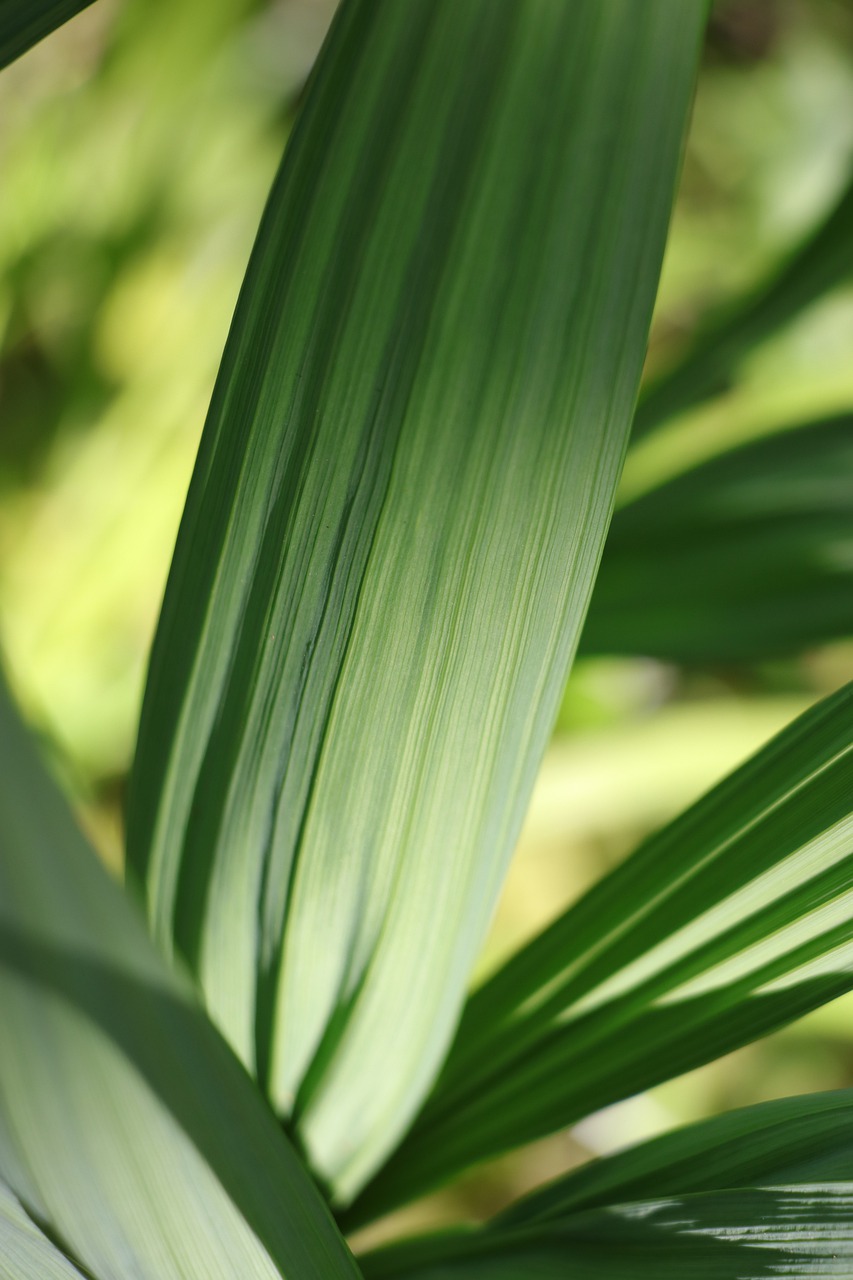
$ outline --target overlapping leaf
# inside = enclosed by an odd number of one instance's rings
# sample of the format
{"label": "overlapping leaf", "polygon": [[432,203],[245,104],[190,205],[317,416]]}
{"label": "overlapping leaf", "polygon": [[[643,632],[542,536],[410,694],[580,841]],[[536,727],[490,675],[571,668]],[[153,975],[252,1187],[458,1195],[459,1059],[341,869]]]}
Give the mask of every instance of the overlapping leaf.
{"label": "overlapping leaf", "polygon": [[582,640],[583,650],[595,653],[640,653],[683,662],[711,662],[758,659],[796,651],[809,645],[853,634],[853,417],[846,415],[775,434],[728,452],[681,475],[617,511],[611,527]]}
{"label": "overlapping leaf", "polygon": [[443,1075],[410,1136],[351,1212],[358,1222],[475,1161],[548,1132],[748,1041],[853,986],[853,685],[808,711],[735,773],[653,838],[517,955],[471,998]]}
{"label": "overlapping leaf", "polygon": [[640,400],[631,436],[637,440],[670,418],[693,407],[714,394],[726,390],[740,363],[755,347],[778,332],[817,299],[853,275],[853,183],[852,179],[826,217],[768,280],[762,282],[746,298],[723,310],[702,328],[684,358],[647,388]]}
{"label": "overlapping leaf", "polygon": [[[45,1224],[95,1280],[275,1280],[330,1280],[359,1274],[315,1188],[242,1067],[156,953],[131,905],[97,862],[41,768],[4,692],[0,693],[0,1176],[36,1222]],[[13,1246],[3,1235],[23,1227],[15,1203],[0,1195],[0,1274]],[[40,1276],[75,1274],[51,1256],[46,1244],[29,1234],[19,1247],[45,1259]],[[15,1280],[26,1276],[23,1252]]]}
{"label": "overlapping leaf", "polygon": [[21,1204],[4,1183],[0,1182],[0,1280],[85,1280],[80,1271],[54,1245],[26,1212]]}
{"label": "overlapping leaf", "polygon": [[447,1044],[560,698],[596,569],[636,392],[705,6],[698,0],[576,0],[424,0],[380,4],[355,1],[343,5],[319,63],[258,237],[203,438],[155,644],[131,792],[129,847],[158,938],[184,955],[200,978],[212,1015],[294,1126],[338,1198],[347,1199],[390,1149],[427,1089]]}
{"label": "overlapping leaf", "polygon": [[93,0],[0,0],[0,68],[4,67],[88,5]]}

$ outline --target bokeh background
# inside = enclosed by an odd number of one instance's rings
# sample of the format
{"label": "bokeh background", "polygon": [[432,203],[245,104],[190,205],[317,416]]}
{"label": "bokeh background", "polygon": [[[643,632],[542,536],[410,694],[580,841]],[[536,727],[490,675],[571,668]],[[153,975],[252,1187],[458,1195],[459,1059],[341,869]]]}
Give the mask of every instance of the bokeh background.
{"label": "bokeh background", "polygon": [[[122,804],[149,645],[206,406],[260,212],[314,57],[334,8],[333,0],[101,0],[0,76],[0,640],[12,681],[87,829],[110,866],[120,869]],[[831,205],[853,170],[853,5],[847,0],[729,0],[715,5],[648,356],[651,371],[671,361],[707,313],[763,277]],[[574,671],[501,908],[481,962],[482,973],[632,848],[813,701],[853,677],[853,642],[843,641],[782,661],[687,671],[642,658],[580,661]],[[472,1175],[417,1213],[422,1222],[451,1214],[478,1217],[579,1159],[721,1109],[794,1092],[853,1085],[853,998],[848,997],[755,1044]],[[839,280],[837,287],[746,362],[733,389],[659,434],[631,457],[622,498],[731,442],[829,411],[853,408],[853,280]]]}

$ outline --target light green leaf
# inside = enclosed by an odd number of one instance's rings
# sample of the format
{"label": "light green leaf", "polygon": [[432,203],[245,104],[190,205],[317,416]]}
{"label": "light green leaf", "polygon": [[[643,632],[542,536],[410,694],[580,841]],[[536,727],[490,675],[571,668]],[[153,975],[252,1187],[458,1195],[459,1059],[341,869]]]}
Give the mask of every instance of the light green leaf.
{"label": "light green leaf", "polygon": [[147,893],[155,936],[184,955],[199,978],[213,1017],[291,1123],[339,1201],[349,1198],[393,1146],[431,1083],[446,1048],[552,724],[592,588],[636,392],[706,5],[698,0],[575,0],[422,0],[380,4],[345,2],[322,54],[260,231],[204,433],[154,647],[132,786],[128,856]]}
{"label": "light green leaf", "polygon": [[809,645],[853,634],[853,417],[847,415],[788,430],[734,449],[675,478],[618,511],[613,519],[582,640],[582,648],[588,653],[639,653],[684,662],[720,662],[756,659],[798,651]]}
{"label": "light green leaf", "polygon": [[44,773],[4,691],[0,695],[0,1175],[39,1223],[45,1223],[97,1280],[327,1280],[359,1275],[322,1201],[259,1094],[235,1058],[153,948],[133,907],[97,861]]}
{"label": "light green leaf", "polygon": [[524,1230],[509,1231],[497,1228],[388,1248],[365,1259],[365,1275],[371,1280],[519,1280],[658,1280],[748,1280],[784,1276],[805,1280],[814,1276],[848,1278],[853,1272],[853,1182],[832,1185],[740,1190],[662,1198],[571,1215]]}
{"label": "light green leaf", "polygon": [[841,1090],[777,1100],[737,1110],[679,1129],[610,1156],[594,1160],[516,1203],[497,1219],[502,1228],[527,1226],[580,1210],[647,1198],[748,1187],[839,1182],[853,1182],[853,1090]]}
{"label": "light green leaf", "polygon": [[4,67],[90,4],[93,0],[0,0],[0,68]]}
{"label": "light green leaf", "polygon": [[353,1210],[350,1221],[362,1221],[478,1160],[549,1132],[764,1034],[853,986],[853,684],[805,713],[737,771],[660,832],[515,956],[471,998],[443,1074],[409,1137]]}
{"label": "light green leaf", "polygon": [[0,1280],[85,1280],[82,1274],[51,1242],[4,1183],[0,1180]]}
{"label": "light green leaf", "polygon": [[641,396],[632,431],[632,440],[641,438],[672,417],[727,389],[740,363],[757,346],[774,335],[820,297],[853,275],[853,237],[850,230],[853,219],[853,178],[822,222],[798,245],[770,278],[703,325],[687,353],[673,368],[651,383]]}

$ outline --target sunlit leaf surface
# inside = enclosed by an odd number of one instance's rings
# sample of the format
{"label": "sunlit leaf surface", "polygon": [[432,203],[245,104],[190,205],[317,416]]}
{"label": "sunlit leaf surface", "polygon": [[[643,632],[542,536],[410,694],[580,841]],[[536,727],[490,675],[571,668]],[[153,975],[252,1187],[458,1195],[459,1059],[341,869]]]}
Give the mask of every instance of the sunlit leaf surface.
{"label": "sunlit leaf surface", "polygon": [[155,643],[133,779],[129,821],[129,862],[145,885],[155,934],[197,973],[213,1017],[295,1128],[338,1200],[349,1199],[395,1143],[433,1079],[449,1039],[560,700],[597,567],[636,393],[705,11],[703,2],[428,0],[381,4],[344,3],[322,54],[260,230],[204,434]]}
{"label": "sunlit leaf surface", "polygon": [[[265,1104],[240,1065],[151,945],[136,912],[87,847],[55,789],[44,773],[5,693],[0,692],[0,1174],[21,1204],[99,1280],[330,1280],[358,1274],[329,1214]],[[56,1263],[57,1278],[70,1273]]]}
{"label": "sunlit leaf surface", "polygon": [[0,1182],[0,1280],[81,1280],[82,1274],[54,1245],[40,1229],[6,1185]]}
{"label": "sunlit leaf surface", "polygon": [[471,998],[443,1075],[409,1137],[352,1211],[358,1221],[480,1159],[532,1139],[745,1043],[853,986],[853,686],[848,686],[806,713],[679,818],[654,836],[503,967]]}

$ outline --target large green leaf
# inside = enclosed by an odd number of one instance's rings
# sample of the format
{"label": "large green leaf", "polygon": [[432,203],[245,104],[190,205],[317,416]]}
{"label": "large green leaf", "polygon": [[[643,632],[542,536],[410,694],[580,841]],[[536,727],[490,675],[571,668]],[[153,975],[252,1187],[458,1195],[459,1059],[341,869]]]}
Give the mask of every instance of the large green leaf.
{"label": "large green leaf", "polygon": [[47,1237],[4,1183],[0,1180],[0,1280],[85,1280],[84,1276]]}
{"label": "large green leaf", "polygon": [[853,634],[853,417],[846,415],[785,431],[727,452],[681,475],[619,510],[613,520],[583,635],[581,648],[591,653],[640,653],[686,662],[748,660],[797,651],[811,644]]}
{"label": "large green leaf", "polygon": [[489,1229],[390,1248],[365,1259],[365,1274],[372,1280],[534,1280],[722,1280],[758,1280],[763,1277],[786,1276],[804,1280],[814,1276],[848,1278],[853,1272],[853,1182],[780,1188],[759,1188],[662,1198],[569,1215],[523,1230]]}
{"label": "large green leaf", "polygon": [[502,1227],[519,1227],[565,1216],[569,1212],[647,1198],[746,1187],[853,1182],[853,1090],[841,1090],[782,1099],[743,1108],[666,1134],[610,1156],[594,1160],[513,1205],[498,1220]]}
{"label": "large green leaf", "polygon": [[0,0],[0,68],[4,67],[92,2],[92,0]]}
{"label": "large green leaf", "polygon": [[575,0],[410,0],[407,4],[344,2],[320,60],[259,233],[202,441],[153,652],[131,792],[129,862],[145,886],[155,935],[184,956],[200,979],[212,1015],[290,1121],[339,1200],[348,1199],[393,1145],[429,1086],[446,1048],[562,693],[596,570],[636,393],[705,9],[700,0]]}
{"label": "large green leaf", "polygon": [[811,709],[726,780],[660,832],[513,958],[471,998],[439,1084],[406,1141],[352,1211],[356,1222],[439,1181],[473,1161],[523,1143],[755,1038],[853,986],[853,684]]}
{"label": "large green leaf", "polygon": [[702,327],[684,358],[647,387],[641,398],[634,421],[633,438],[638,440],[672,417],[727,389],[742,360],[758,345],[775,334],[823,294],[847,280],[853,272],[853,178],[833,207],[812,233],[788,257],[771,276],[743,298],[713,317]]}
{"label": "large green leaf", "polygon": [[96,860],[42,769],[5,693],[0,693],[0,1176],[40,1224],[44,1223],[97,1280],[262,1280],[331,1280],[359,1275],[327,1211],[263,1100],[233,1055],[154,949],[134,908]]}

